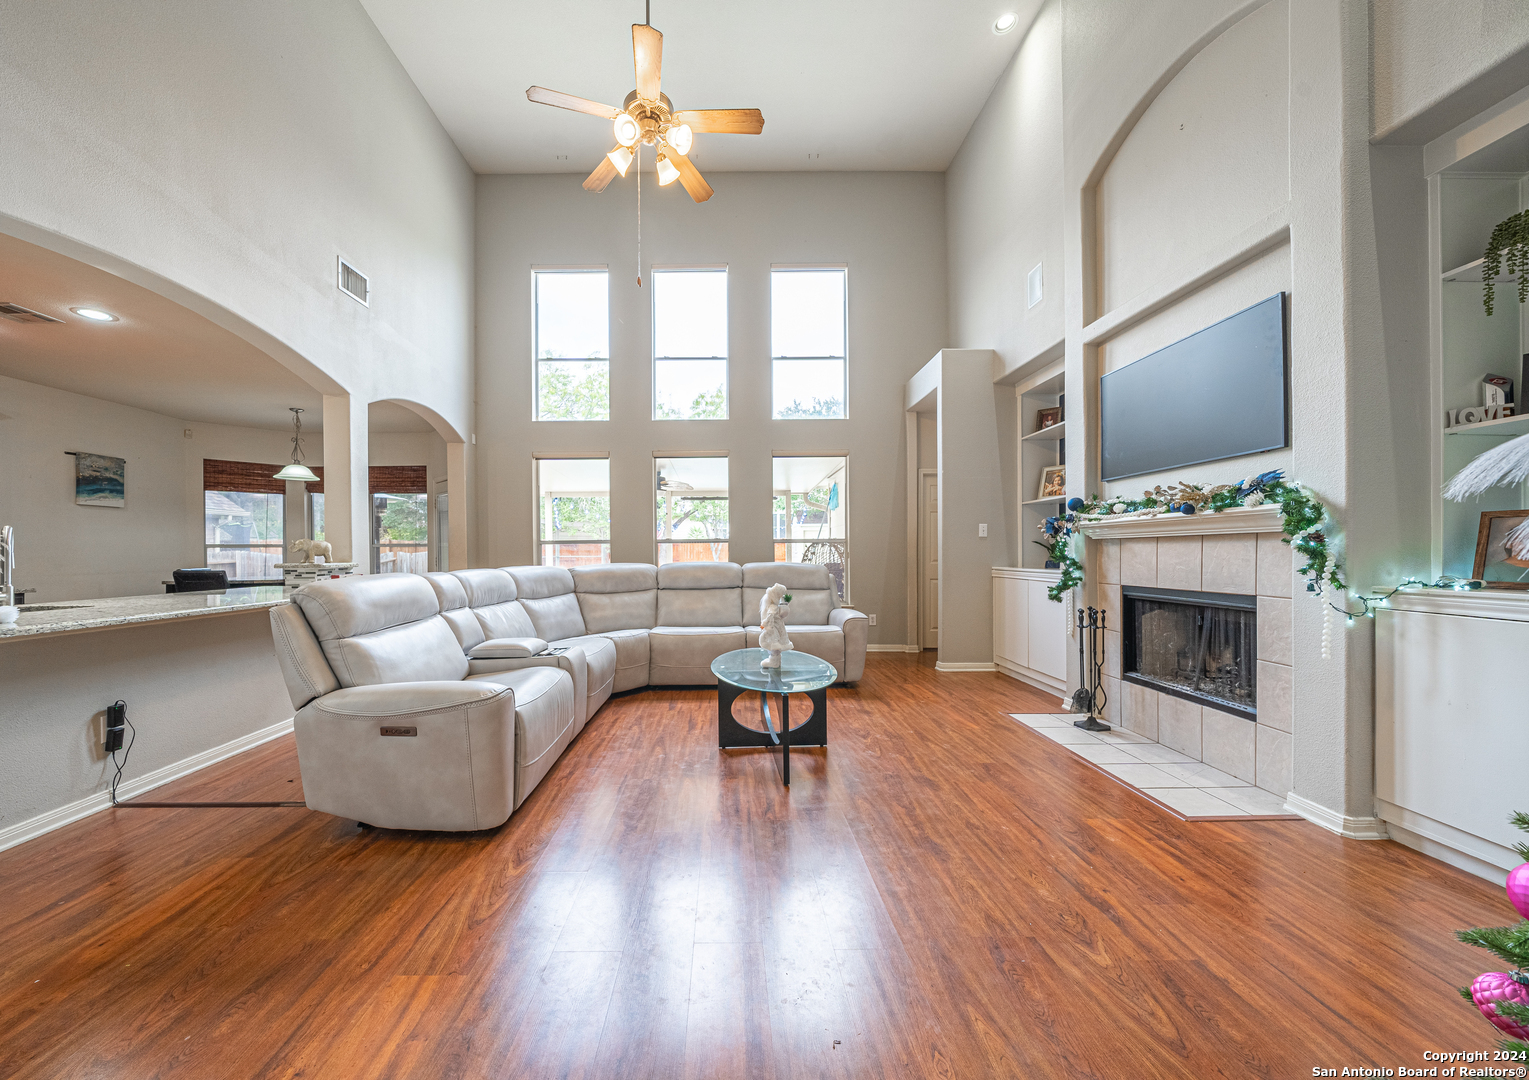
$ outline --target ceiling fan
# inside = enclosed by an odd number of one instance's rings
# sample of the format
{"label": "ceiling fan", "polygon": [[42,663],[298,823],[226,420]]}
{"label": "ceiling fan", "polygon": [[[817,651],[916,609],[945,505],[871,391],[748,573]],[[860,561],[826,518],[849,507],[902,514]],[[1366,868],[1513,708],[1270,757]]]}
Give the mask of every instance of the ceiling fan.
{"label": "ceiling fan", "polygon": [[759,109],[701,110],[674,111],[668,97],[660,91],[663,34],[647,24],[632,24],[636,88],[626,98],[621,109],[534,85],[526,91],[530,101],[612,119],[617,143],[583,183],[585,190],[602,192],[617,175],[626,175],[639,145],[652,145],[658,150],[657,169],[660,187],[678,180],[695,202],[705,202],[714,191],[687,157],[695,133],[761,134],[764,121]]}

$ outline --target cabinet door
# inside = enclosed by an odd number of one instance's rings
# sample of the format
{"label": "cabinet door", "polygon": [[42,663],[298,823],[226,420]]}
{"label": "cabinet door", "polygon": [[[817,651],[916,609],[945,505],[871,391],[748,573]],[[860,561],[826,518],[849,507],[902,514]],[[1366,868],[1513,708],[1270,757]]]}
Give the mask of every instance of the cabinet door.
{"label": "cabinet door", "polygon": [[1047,583],[1027,580],[1028,594],[1028,667],[1059,680],[1066,680],[1067,618],[1067,604],[1052,602],[1047,595]]}
{"label": "cabinet door", "polygon": [[1024,581],[1007,577],[994,577],[994,658],[1016,666],[1025,666],[1027,662],[1026,594]]}
{"label": "cabinet door", "polygon": [[992,578],[993,596],[993,645],[995,660],[1014,661],[1009,626],[1010,617],[1009,612],[1010,606],[1007,578],[996,576]]}

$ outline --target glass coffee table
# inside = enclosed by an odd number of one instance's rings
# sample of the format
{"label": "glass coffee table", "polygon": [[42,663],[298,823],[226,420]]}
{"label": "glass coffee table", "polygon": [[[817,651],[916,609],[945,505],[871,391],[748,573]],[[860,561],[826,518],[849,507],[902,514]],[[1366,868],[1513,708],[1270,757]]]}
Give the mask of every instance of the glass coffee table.
{"label": "glass coffee table", "polygon": [[[839,679],[835,668],[823,660],[798,651],[785,651],[779,668],[761,670],[760,663],[769,655],[766,650],[754,648],[727,652],[713,661],[710,668],[718,680],[718,748],[780,747],[781,774],[784,786],[790,786],[790,746],[827,746],[827,687]],[[762,729],[751,728],[739,723],[733,716],[734,701],[748,691],[759,691]],[[789,693],[805,693],[813,705],[811,718],[793,728],[789,720]],[[770,695],[779,695],[778,716],[771,716]]]}

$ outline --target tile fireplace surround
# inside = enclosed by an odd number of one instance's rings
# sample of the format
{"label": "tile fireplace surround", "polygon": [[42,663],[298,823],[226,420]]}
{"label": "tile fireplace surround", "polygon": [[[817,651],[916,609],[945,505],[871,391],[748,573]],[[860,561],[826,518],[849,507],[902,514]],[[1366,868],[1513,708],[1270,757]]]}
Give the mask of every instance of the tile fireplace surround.
{"label": "tile fireplace surround", "polygon": [[[1178,516],[1105,522],[1084,527],[1091,544],[1100,605],[1107,613],[1105,644],[1105,690],[1108,695],[1107,722],[1161,744],[1283,798],[1291,790],[1293,709],[1292,644],[1293,552],[1282,540],[1277,509],[1257,508],[1197,518]],[[1257,722],[1121,679],[1122,585],[1201,592],[1252,595],[1257,597]]]}

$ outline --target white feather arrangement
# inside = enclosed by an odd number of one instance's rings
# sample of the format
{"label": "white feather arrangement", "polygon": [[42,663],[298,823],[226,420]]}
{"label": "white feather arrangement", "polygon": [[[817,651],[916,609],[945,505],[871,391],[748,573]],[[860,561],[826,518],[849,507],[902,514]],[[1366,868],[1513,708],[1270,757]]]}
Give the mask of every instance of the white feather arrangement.
{"label": "white feather arrangement", "polygon": [[1529,560],[1529,518],[1505,534],[1504,540],[1505,551],[1510,558],[1518,560]]}
{"label": "white feather arrangement", "polygon": [[1443,494],[1446,499],[1457,502],[1478,497],[1492,487],[1519,484],[1529,478],[1529,435],[1523,435],[1479,455],[1457,473],[1446,485]]}

